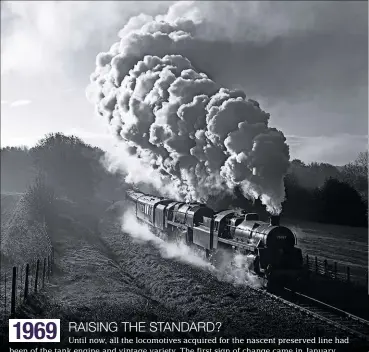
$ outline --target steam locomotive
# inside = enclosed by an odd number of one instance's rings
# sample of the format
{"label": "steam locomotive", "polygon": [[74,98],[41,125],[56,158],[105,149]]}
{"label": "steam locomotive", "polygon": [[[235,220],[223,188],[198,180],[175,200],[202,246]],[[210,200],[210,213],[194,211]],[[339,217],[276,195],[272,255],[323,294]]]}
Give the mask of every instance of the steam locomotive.
{"label": "steam locomotive", "polygon": [[168,234],[169,238],[181,234],[184,238],[187,244],[198,247],[204,251],[207,257],[216,261],[220,254],[229,251],[247,255],[250,270],[256,274],[267,279],[268,284],[278,282],[278,284],[296,281],[301,273],[303,265],[302,250],[296,246],[297,242],[295,235],[290,229],[279,224],[279,216],[271,216],[270,223],[260,221],[258,214],[235,210],[227,210],[216,212],[204,204],[194,202],[188,203],[175,201],[168,199],[145,194],[128,189],[127,194],[128,199],[134,203],[136,218],[147,224],[154,229]]}

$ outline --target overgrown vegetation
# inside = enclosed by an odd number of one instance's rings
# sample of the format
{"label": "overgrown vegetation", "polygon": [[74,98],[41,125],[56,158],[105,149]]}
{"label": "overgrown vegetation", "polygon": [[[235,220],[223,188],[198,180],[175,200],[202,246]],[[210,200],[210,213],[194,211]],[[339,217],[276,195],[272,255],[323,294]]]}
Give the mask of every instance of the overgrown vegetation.
{"label": "overgrown vegetation", "polygon": [[56,198],[65,198],[73,202],[82,203],[87,201],[104,199],[109,200],[123,198],[120,176],[109,173],[101,163],[104,153],[101,149],[90,146],[77,137],[73,136],[66,136],[61,133],[51,133],[42,138],[32,149],[11,147],[1,149],[2,176],[1,181],[1,192],[24,192],[41,174],[45,184],[53,188]]}
{"label": "overgrown vegetation", "polygon": [[22,193],[22,197],[10,214],[2,229],[2,256],[7,258],[9,262],[28,260],[28,261],[47,253],[51,246],[50,237],[56,240],[60,225],[65,221],[63,217],[67,210],[76,216],[76,229],[81,223],[86,223],[93,229],[98,221],[98,215],[105,209],[112,198],[118,199],[123,196],[123,191],[118,191],[121,185],[119,177],[108,173],[100,161],[104,154],[100,149],[91,147],[75,136],[66,136],[60,133],[46,135],[32,148],[1,148],[2,175],[1,184],[1,191]]}
{"label": "overgrown vegetation", "polygon": [[7,263],[16,265],[20,264],[29,263],[36,258],[41,258],[46,256],[50,253],[51,247],[51,242],[48,230],[52,223],[52,218],[55,214],[53,207],[53,191],[45,185],[41,177],[37,176],[34,184],[28,188],[17,204],[12,215],[2,229],[1,253],[2,257],[6,258]]}

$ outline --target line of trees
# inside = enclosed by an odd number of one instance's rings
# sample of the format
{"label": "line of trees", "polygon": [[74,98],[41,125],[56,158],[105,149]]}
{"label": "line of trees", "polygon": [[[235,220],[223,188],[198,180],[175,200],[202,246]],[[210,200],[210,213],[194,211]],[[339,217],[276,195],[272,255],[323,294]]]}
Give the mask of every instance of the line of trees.
{"label": "line of trees", "polygon": [[283,209],[284,214],[291,217],[321,222],[355,226],[368,226],[368,152],[366,151],[359,154],[356,160],[342,167],[337,167],[327,164],[314,163],[307,165],[299,160],[292,160],[289,172],[285,177],[286,199]]}
{"label": "line of trees", "polygon": [[327,179],[321,187],[311,188],[305,188],[299,184],[293,174],[288,174],[285,179],[286,199],[283,205],[283,214],[284,216],[298,219],[343,225],[366,227],[368,226],[368,209],[367,202],[360,196],[359,192],[348,183],[332,178]]}
{"label": "line of trees", "polygon": [[[101,161],[105,153],[98,148],[90,146],[75,136],[66,136],[61,133],[47,135],[42,139],[32,149],[10,147],[1,149],[1,192],[24,192],[28,186],[33,183],[38,175],[42,175],[43,181],[54,190],[56,197],[64,197],[75,202],[83,202],[97,199],[116,200],[124,197],[123,183],[119,175],[114,175],[106,171]],[[292,160],[289,171],[285,178],[286,200],[283,205],[283,216],[297,219],[356,226],[368,226],[368,151],[359,154],[356,160],[342,167],[338,167],[325,163],[316,163],[306,164],[299,160]],[[234,196],[222,199],[210,199],[209,203],[216,207],[215,202],[222,207],[231,205],[267,215],[264,207],[257,201],[253,203],[246,200],[237,188]]]}
{"label": "line of trees", "polygon": [[[356,160],[342,167],[338,167],[325,163],[316,163],[306,164],[299,160],[292,161],[288,172],[284,179],[286,194],[286,199],[283,204],[282,216],[287,218],[351,226],[368,227],[368,151],[359,154]],[[237,187],[233,196],[225,196],[220,200],[213,197],[209,200],[213,207],[219,209],[230,207],[242,208],[249,212],[258,212],[263,219],[269,216],[259,199],[253,203],[245,198]]]}

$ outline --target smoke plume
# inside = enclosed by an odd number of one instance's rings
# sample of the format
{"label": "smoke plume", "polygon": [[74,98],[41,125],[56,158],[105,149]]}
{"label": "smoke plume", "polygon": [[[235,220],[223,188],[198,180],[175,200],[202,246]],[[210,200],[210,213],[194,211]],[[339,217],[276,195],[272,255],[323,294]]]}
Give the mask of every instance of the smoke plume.
{"label": "smoke plume", "polygon": [[184,11],[178,18],[172,6],[166,16],[153,17],[142,15],[133,17],[119,33],[121,40],[113,45],[110,50],[97,56],[95,72],[91,76],[91,83],[88,89],[88,97],[95,105],[97,113],[106,119],[115,135],[122,141],[122,159],[129,155],[130,163],[125,167],[128,174],[127,180],[133,182],[143,181],[151,183],[157,188],[177,199],[190,200],[206,200],[208,196],[231,191],[238,184],[246,197],[254,199],[259,197],[270,213],[279,213],[284,196],[283,177],[289,165],[289,150],[282,132],[268,126],[269,114],[261,109],[258,102],[247,98],[243,91],[224,88],[188,60],[187,54],[193,52],[211,32],[207,23],[198,11],[190,11],[191,7],[187,4],[178,4]]}

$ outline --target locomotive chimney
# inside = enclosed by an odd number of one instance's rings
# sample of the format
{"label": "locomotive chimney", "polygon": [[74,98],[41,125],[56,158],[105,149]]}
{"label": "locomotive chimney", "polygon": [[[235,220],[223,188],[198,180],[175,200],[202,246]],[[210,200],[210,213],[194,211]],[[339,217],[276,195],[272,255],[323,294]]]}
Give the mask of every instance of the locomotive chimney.
{"label": "locomotive chimney", "polygon": [[280,216],[278,215],[271,215],[270,218],[270,225],[273,226],[279,226],[280,224]]}

